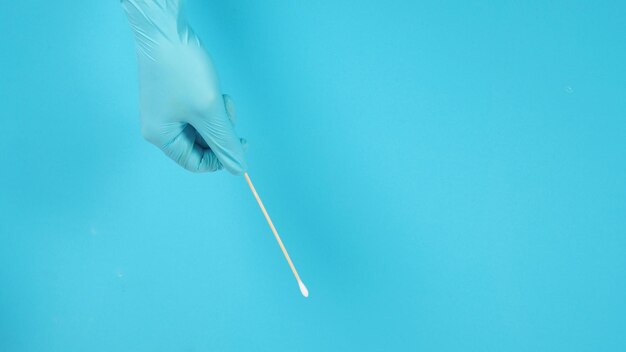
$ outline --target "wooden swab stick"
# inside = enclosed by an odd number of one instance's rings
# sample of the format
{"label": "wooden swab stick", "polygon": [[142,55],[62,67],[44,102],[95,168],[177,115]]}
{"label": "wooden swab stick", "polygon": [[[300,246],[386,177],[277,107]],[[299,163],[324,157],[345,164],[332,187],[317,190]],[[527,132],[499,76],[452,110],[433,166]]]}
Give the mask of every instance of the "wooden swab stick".
{"label": "wooden swab stick", "polygon": [[244,173],[245,178],[263,213],[282,251],[297,281],[301,292],[304,297],[308,297],[308,290],[300,278],[296,269],[290,258],[290,257],[277,232],[261,200],[252,183],[248,173]]}

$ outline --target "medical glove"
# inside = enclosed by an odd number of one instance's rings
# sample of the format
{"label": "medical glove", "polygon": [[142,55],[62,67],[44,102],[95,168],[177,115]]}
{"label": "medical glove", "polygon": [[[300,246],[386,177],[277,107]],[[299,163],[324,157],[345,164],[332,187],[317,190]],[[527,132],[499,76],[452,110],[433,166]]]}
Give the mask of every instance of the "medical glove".
{"label": "medical glove", "polygon": [[158,147],[169,157],[188,170],[196,172],[215,171],[223,168],[238,176],[246,171],[244,148],[245,140],[238,138],[234,130],[234,107],[229,97],[221,93],[216,72],[211,59],[192,30],[187,24],[181,13],[181,0],[121,0],[135,37],[139,64],[140,110],[143,137]]}

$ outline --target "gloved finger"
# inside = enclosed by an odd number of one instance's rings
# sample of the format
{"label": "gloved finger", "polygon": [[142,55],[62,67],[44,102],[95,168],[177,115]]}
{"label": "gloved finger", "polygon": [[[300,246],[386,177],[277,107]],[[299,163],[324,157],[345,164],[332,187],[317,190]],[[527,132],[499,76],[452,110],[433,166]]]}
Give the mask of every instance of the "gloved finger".
{"label": "gloved finger", "polygon": [[[236,120],[236,113],[234,104],[232,99],[228,94],[223,94],[224,107],[225,107],[227,115],[234,127]],[[196,137],[196,143],[206,148],[209,148],[208,144],[204,140],[199,134]],[[240,142],[244,148],[244,152],[247,148],[247,142],[244,138],[240,138]]]}
{"label": "gloved finger", "polygon": [[207,148],[208,149],[209,147],[205,140],[202,138],[200,134],[196,131],[195,142],[197,144],[203,148]]}
{"label": "gloved finger", "polygon": [[[195,142],[197,144],[201,147],[204,148],[209,148],[208,144],[206,143],[199,133],[196,133]],[[240,142],[244,152],[246,152],[248,147],[247,142],[248,141],[244,138],[240,138]]]}
{"label": "gloved finger", "polygon": [[166,155],[186,169],[193,172],[212,172],[222,169],[223,167],[216,155],[212,150],[196,143],[196,137],[197,133],[193,126],[187,125],[184,130],[162,148]]}
{"label": "gloved finger", "polygon": [[236,112],[234,102],[232,98],[228,95],[224,93],[223,98],[225,107],[227,115],[233,125],[233,127],[236,123]]}
{"label": "gloved finger", "polygon": [[238,175],[242,174],[246,171],[247,166],[241,141],[236,134],[232,125],[225,112],[221,112],[214,116],[202,116],[195,119],[192,123],[197,131],[217,157],[224,168],[233,174]]}

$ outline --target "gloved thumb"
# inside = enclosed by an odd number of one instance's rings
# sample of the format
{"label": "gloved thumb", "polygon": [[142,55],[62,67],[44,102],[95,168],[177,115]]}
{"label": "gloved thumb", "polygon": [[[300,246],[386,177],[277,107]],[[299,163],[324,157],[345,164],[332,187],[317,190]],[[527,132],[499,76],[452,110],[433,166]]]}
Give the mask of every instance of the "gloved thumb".
{"label": "gloved thumb", "polygon": [[240,175],[246,171],[247,165],[245,158],[244,146],[246,142],[244,139],[240,139],[235,133],[233,124],[227,112],[226,106],[218,113],[214,113],[197,118],[191,122],[193,126],[202,138],[217,157],[224,168],[233,174]]}
{"label": "gloved thumb", "polygon": [[[236,125],[236,111],[233,99],[227,94],[223,94],[224,106],[226,110],[227,115],[229,118],[233,127]],[[196,142],[206,148],[208,148],[208,146],[204,140],[198,134]],[[240,138],[241,144],[245,151],[247,151],[247,140],[244,138]]]}

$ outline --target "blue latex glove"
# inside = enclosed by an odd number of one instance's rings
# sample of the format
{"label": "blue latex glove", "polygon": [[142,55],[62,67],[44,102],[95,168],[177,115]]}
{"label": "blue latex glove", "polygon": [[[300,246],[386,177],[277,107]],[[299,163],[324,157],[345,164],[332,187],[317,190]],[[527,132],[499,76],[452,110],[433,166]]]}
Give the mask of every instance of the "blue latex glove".
{"label": "blue latex glove", "polygon": [[197,172],[214,171],[224,168],[234,174],[241,174],[247,170],[244,152],[245,140],[238,138],[234,130],[234,107],[229,97],[221,93],[213,63],[196,36],[181,15],[181,0],[121,0],[136,38],[140,76],[140,102],[142,135],[180,165],[191,171]]}

